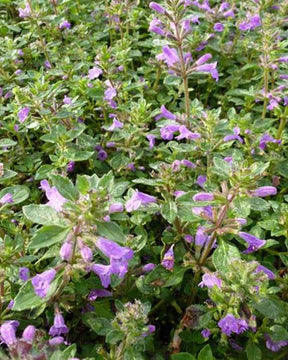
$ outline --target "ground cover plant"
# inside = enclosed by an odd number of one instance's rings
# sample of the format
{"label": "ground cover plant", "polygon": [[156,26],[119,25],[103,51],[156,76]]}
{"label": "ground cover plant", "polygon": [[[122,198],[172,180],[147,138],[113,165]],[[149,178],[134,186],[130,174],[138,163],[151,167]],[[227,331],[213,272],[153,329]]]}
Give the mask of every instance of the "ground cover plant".
{"label": "ground cover plant", "polygon": [[288,2],[264,0],[252,1],[163,0],[155,2],[143,0],[0,0],[0,310],[0,359],[50,360],[137,360],[288,359],[288,272],[288,170],[287,151],[288,85]]}

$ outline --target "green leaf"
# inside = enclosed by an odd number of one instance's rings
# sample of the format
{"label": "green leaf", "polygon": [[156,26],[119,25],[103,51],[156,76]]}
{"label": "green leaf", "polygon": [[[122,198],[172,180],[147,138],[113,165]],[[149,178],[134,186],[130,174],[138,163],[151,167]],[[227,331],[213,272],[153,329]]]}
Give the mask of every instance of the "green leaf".
{"label": "green leaf", "polygon": [[245,351],[247,356],[247,359],[250,360],[262,360],[262,354],[260,348],[256,346],[253,342],[250,341],[246,347]]}
{"label": "green leaf", "polygon": [[287,317],[288,309],[288,305],[284,302],[276,298],[262,298],[258,301],[253,303],[254,308],[260,312],[263,315],[270,319],[275,319],[273,320],[279,319],[282,317]]}
{"label": "green leaf", "polygon": [[125,236],[122,231],[118,224],[115,223],[110,221],[111,222],[96,222],[97,226],[97,233],[102,236],[109,239],[119,243],[121,244],[125,243]]}
{"label": "green leaf", "polygon": [[96,317],[95,314],[91,313],[85,313],[82,318],[85,325],[89,326],[95,333],[101,336],[105,336],[106,335],[111,331],[111,326],[110,321],[106,318],[100,317]]}
{"label": "green leaf", "polygon": [[109,331],[107,335],[106,334],[105,342],[109,344],[116,344],[122,340],[124,336],[125,335],[121,332],[117,330],[113,330]]}
{"label": "green leaf", "polygon": [[182,352],[180,353],[171,355],[171,360],[195,360],[195,359],[194,355],[190,354],[186,352]]}
{"label": "green leaf", "polygon": [[59,217],[59,215],[56,210],[51,207],[47,205],[36,205],[32,204],[23,207],[23,212],[26,218],[33,222],[34,223],[44,225],[51,225],[66,226],[66,224],[64,220]]}
{"label": "green leaf", "polygon": [[288,339],[288,334],[287,330],[283,327],[279,325],[275,325],[271,327],[270,330],[272,333],[270,334],[272,341],[283,341],[281,340],[287,341]]}
{"label": "green leaf", "polygon": [[229,270],[231,259],[240,259],[240,254],[238,250],[235,246],[229,244],[223,241],[221,241],[219,246],[218,247],[214,252],[212,257],[214,266],[215,266],[216,270],[220,272],[221,273],[225,273],[229,272]]}
{"label": "green leaf", "polygon": [[76,183],[76,187],[81,194],[86,195],[90,189],[90,183],[87,177],[88,176],[78,175],[77,176]]}
{"label": "green leaf", "polygon": [[202,348],[198,355],[197,360],[212,360],[214,359],[213,354],[211,348],[209,344],[208,344],[203,348]]}
{"label": "green leaf", "polygon": [[213,159],[214,165],[214,166],[212,169],[213,172],[220,176],[225,178],[228,177],[231,170],[229,163],[220,158],[216,157]]}
{"label": "green leaf", "polygon": [[14,146],[18,143],[17,142],[12,140],[8,138],[3,138],[5,139],[1,139],[0,141],[0,145],[1,149],[3,147],[7,147]]}
{"label": "green leaf", "polygon": [[29,249],[39,249],[53,245],[58,242],[62,241],[66,238],[70,231],[71,231],[72,227],[67,227],[65,228],[57,226],[51,225],[47,225],[49,226],[44,226],[39,230],[37,232],[33,237],[30,244],[29,245]]}
{"label": "green leaf", "polygon": [[79,194],[77,190],[69,179],[60,175],[52,175],[50,176],[54,184],[59,192],[63,197],[72,201],[77,201],[79,197]]}
{"label": "green leaf", "polygon": [[270,206],[269,202],[265,201],[264,199],[258,198],[254,197],[256,198],[250,198],[246,200],[250,203],[250,205],[252,210],[257,211],[267,211],[270,207]]}
{"label": "green leaf", "polygon": [[161,209],[161,213],[166,220],[171,224],[172,224],[175,219],[177,215],[177,208],[176,204],[172,201],[169,201],[164,203]]}

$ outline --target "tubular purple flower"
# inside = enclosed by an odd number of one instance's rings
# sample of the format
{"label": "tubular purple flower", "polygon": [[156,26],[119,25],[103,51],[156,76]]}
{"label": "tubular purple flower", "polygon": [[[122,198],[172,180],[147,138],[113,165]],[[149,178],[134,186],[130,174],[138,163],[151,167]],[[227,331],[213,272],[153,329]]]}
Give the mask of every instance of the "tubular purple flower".
{"label": "tubular purple flower", "polygon": [[122,204],[123,203],[115,202],[117,203],[112,203],[109,208],[109,214],[111,214],[119,212],[123,212],[124,208]]}
{"label": "tubular purple flower", "polygon": [[67,105],[71,105],[72,103],[72,99],[69,97],[65,95],[63,100],[63,104]]}
{"label": "tubular purple flower", "polygon": [[106,151],[102,149],[102,151],[101,149],[98,153],[98,158],[100,161],[104,161],[108,156],[107,152]]}
{"label": "tubular purple flower", "polygon": [[93,258],[93,253],[90,247],[89,247],[83,243],[82,244],[80,247],[80,254],[82,258],[85,262],[91,262]]}
{"label": "tubular purple flower", "polygon": [[206,229],[207,228],[203,226],[199,226],[197,229],[195,239],[195,245],[197,246],[201,246],[205,245],[208,239],[208,237],[205,231]]}
{"label": "tubular purple flower", "polygon": [[20,122],[22,123],[27,119],[29,115],[30,109],[29,107],[25,107],[23,108],[19,111],[17,115]]}
{"label": "tubular purple flower", "polygon": [[171,165],[172,172],[178,172],[180,170],[180,166],[181,164],[180,160],[175,160]]}
{"label": "tubular purple flower", "polygon": [[16,330],[19,325],[19,322],[17,321],[7,321],[2,324],[0,328],[1,341],[5,343],[9,347],[14,345],[17,341],[16,334]]}
{"label": "tubular purple flower", "polygon": [[181,164],[189,168],[196,168],[196,165],[190,161],[185,159],[183,159],[182,161],[181,159]]}
{"label": "tubular purple flower", "polygon": [[42,274],[39,274],[35,276],[31,279],[32,284],[34,288],[35,293],[40,297],[44,298],[47,294],[49,290],[50,284],[52,282],[56,275],[56,271],[53,269],[52,269],[44,271]]}
{"label": "tubular purple flower", "polygon": [[154,148],[155,142],[156,137],[154,135],[150,134],[149,133],[146,137],[149,142],[149,149],[153,150],[152,149]]}
{"label": "tubular purple flower", "polygon": [[59,27],[61,30],[66,28],[69,29],[71,28],[71,23],[70,23],[66,20],[64,20],[59,26]]}
{"label": "tubular purple flower", "polygon": [[204,175],[199,175],[197,178],[196,182],[200,187],[204,188],[204,186],[207,181],[207,177]]}
{"label": "tubular purple flower", "polygon": [[123,123],[118,120],[115,118],[113,118],[113,122],[111,126],[108,129],[108,131],[115,131],[113,130],[117,129],[123,128]]}
{"label": "tubular purple flower", "polygon": [[49,206],[50,206],[56,210],[57,211],[61,211],[64,203],[67,202],[67,199],[66,199],[60,194],[55,186],[54,186],[51,188],[47,180],[42,180],[40,183],[40,189],[44,191],[45,191],[46,196],[49,201],[45,204]]}
{"label": "tubular purple flower", "polygon": [[255,273],[263,272],[267,275],[269,280],[274,280],[276,277],[274,273],[270,270],[262,265],[260,265],[256,268]]}
{"label": "tubular purple flower", "polygon": [[24,330],[22,335],[22,339],[27,342],[32,343],[35,336],[36,329],[35,326],[31,325],[28,325]]}
{"label": "tubular purple flower", "polygon": [[264,197],[274,195],[278,194],[277,193],[277,189],[275,187],[271,186],[262,186],[264,187],[260,187],[250,192],[250,195],[253,197]]}
{"label": "tubular purple flower", "polygon": [[13,203],[13,197],[11,193],[7,193],[1,198],[0,199],[0,205],[3,205],[7,203]]}
{"label": "tubular purple flower", "polygon": [[110,258],[113,257],[119,259],[130,260],[133,256],[133,250],[127,247],[123,247],[112,241],[102,237],[99,237],[97,240],[96,245],[104,255]]}
{"label": "tubular purple flower", "polygon": [[162,118],[170,119],[171,120],[175,120],[177,119],[176,115],[172,114],[170,111],[169,112],[163,104],[160,109],[161,113],[155,117],[155,119],[156,121]]}
{"label": "tubular purple flower", "polygon": [[166,35],[164,30],[161,28],[163,27],[163,23],[161,21],[154,17],[154,19],[150,22],[149,31],[151,31],[159,35],[165,36]]}
{"label": "tubular purple flower", "polygon": [[111,274],[112,274],[110,265],[94,264],[93,264],[91,268],[91,269],[100,279],[101,283],[104,288],[107,288],[110,284],[110,280]]}
{"label": "tubular purple flower", "polygon": [[185,234],[184,236],[184,240],[188,243],[190,244],[191,243],[194,241],[194,237],[193,236],[189,234]]}
{"label": "tubular purple flower", "polygon": [[174,195],[176,198],[186,194],[186,192],[181,190],[176,190],[174,193]]}
{"label": "tubular purple flower", "polygon": [[213,30],[214,28],[214,31],[218,32],[222,32],[224,29],[224,25],[221,23],[217,23],[215,24]]}
{"label": "tubular purple flower", "polygon": [[75,168],[75,162],[74,161],[70,161],[67,166],[67,172],[73,172]]}
{"label": "tubular purple flower", "polygon": [[273,341],[266,333],[265,339],[266,337],[266,347],[270,350],[274,352],[278,352],[281,348],[286,346],[288,345],[288,341],[287,340]]}
{"label": "tubular purple flower", "polygon": [[176,49],[172,48],[171,48],[167,45],[165,46],[163,46],[162,51],[163,52],[156,56],[156,59],[160,61],[162,60],[166,63],[168,67],[173,67],[174,64],[178,62],[180,62],[180,60]]}
{"label": "tubular purple flower", "polygon": [[25,267],[21,267],[19,270],[19,276],[20,280],[25,281],[27,281],[29,278],[29,269]]}
{"label": "tubular purple flower", "polygon": [[65,241],[61,247],[59,254],[62,260],[69,261],[71,260],[73,252],[73,244],[70,242]]}
{"label": "tubular purple flower", "polygon": [[256,251],[260,248],[266,244],[266,241],[258,238],[255,236],[245,232],[239,232],[239,236],[249,244],[248,248],[242,253],[247,254]]}
{"label": "tubular purple flower", "polygon": [[155,2],[150,2],[149,6],[150,8],[151,9],[159,13],[164,14],[165,14],[165,10],[162,6]]}
{"label": "tubular purple flower", "polygon": [[224,140],[224,142],[230,141],[233,140],[237,140],[241,143],[243,143],[243,139],[239,136],[240,132],[240,128],[239,127],[235,127],[233,130],[234,135],[229,135],[225,136],[223,140]]}
{"label": "tubular purple flower", "polygon": [[62,344],[64,342],[64,338],[61,336],[57,336],[49,340],[49,345],[52,346],[56,346]]}
{"label": "tubular purple flower", "polygon": [[59,335],[68,333],[68,328],[65,324],[63,316],[59,313],[56,313],[55,317],[54,318],[54,323],[52,327],[51,327],[49,331],[49,335],[53,336],[59,336]]}
{"label": "tubular purple flower", "polygon": [[94,67],[93,68],[89,70],[89,72],[88,76],[90,80],[91,80],[98,78],[103,72],[101,68],[100,70],[100,68],[96,66]]}
{"label": "tubular purple flower", "polygon": [[174,136],[174,133],[178,131],[180,126],[179,125],[175,125],[171,124],[172,125],[167,125],[161,128],[160,130],[161,138],[164,140],[172,140]]}
{"label": "tubular purple flower", "polygon": [[99,297],[108,297],[112,296],[112,292],[104,289],[93,289],[95,290],[91,290],[88,296],[88,300],[90,301],[94,301]]}
{"label": "tubular purple flower", "polygon": [[213,201],[214,199],[214,194],[202,192],[197,194],[196,193],[193,197],[193,200],[197,202],[198,201]]}
{"label": "tubular purple flower", "polygon": [[204,55],[199,58],[195,63],[196,66],[199,66],[204,64],[212,58],[212,55],[209,53],[208,53]]}
{"label": "tubular purple flower", "polygon": [[214,273],[210,273],[210,274],[207,273],[202,276],[202,281],[197,285],[203,288],[205,286],[209,288],[211,288],[214,286],[218,286],[216,287],[221,288],[222,286],[222,280],[215,275]]}
{"label": "tubular purple flower", "polygon": [[203,216],[203,214],[205,218],[209,218],[212,219],[213,215],[212,207],[210,206],[205,206],[203,207],[193,207],[192,210],[193,213],[199,216]]}
{"label": "tubular purple flower", "polygon": [[217,82],[219,79],[218,72],[216,68],[217,64],[217,62],[214,62],[214,63],[199,65],[201,66],[197,66],[195,70],[198,72],[209,72],[211,74],[212,78],[216,80]]}
{"label": "tubular purple flower", "polygon": [[21,18],[25,18],[30,16],[31,14],[31,9],[29,4],[27,3],[26,2],[25,7],[24,9],[20,8],[18,10],[20,19]]}
{"label": "tubular purple flower", "polygon": [[186,126],[182,125],[181,125],[178,130],[180,134],[176,137],[177,140],[188,139],[193,140],[201,138],[201,135],[198,133],[193,133],[189,130],[188,130]]}
{"label": "tubular purple flower", "polygon": [[161,261],[162,266],[168,270],[173,270],[174,264],[174,250],[173,252],[174,243],[167,251],[164,255],[162,262]]}
{"label": "tubular purple flower", "polygon": [[145,205],[151,203],[156,203],[156,198],[153,196],[140,192],[137,189],[132,196],[131,199],[126,202],[126,211],[130,212],[134,210],[137,210],[141,205]]}
{"label": "tubular purple flower", "polygon": [[152,263],[147,263],[149,264],[144,265],[142,268],[143,273],[146,273],[152,271],[156,266],[156,265]]}
{"label": "tubular purple flower", "polygon": [[231,314],[228,314],[218,322],[218,325],[223,333],[229,336],[234,332],[234,333],[239,334],[247,330],[248,329],[248,325],[244,319],[240,319],[236,318]]}
{"label": "tubular purple flower", "polygon": [[201,331],[201,335],[205,338],[209,338],[211,334],[210,330],[208,329],[204,329]]}

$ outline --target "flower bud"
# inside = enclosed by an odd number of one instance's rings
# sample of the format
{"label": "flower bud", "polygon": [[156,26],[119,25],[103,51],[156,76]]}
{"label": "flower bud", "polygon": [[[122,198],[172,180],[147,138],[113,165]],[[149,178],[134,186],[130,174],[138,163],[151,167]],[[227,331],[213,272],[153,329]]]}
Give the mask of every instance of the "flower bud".
{"label": "flower bud", "polygon": [[34,338],[36,330],[36,328],[32,325],[28,325],[24,330],[22,336],[23,339],[28,342],[32,342]]}
{"label": "flower bud", "polygon": [[165,9],[162,6],[155,2],[151,2],[149,5],[150,9],[151,9],[159,13],[163,14],[165,13]]}
{"label": "flower bud", "polygon": [[69,242],[65,241],[60,250],[60,258],[61,256],[62,260],[69,261],[71,260],[73,251],[73,246],[71,242]]}
{"label": "flower bud", "polygon": [[210,201],[214,200],[214,195],[209,193],[205,193],[204,192],[196,194],[193,196],[193,200],[196,201]]}
{"label": "flower bud", "polygon": [[260,187],[252,191],[251,192],[251,196],[254,197],[264,197],[272,195],[276,195],[277,193],[277,189],[275,187],[271,186],[262,186],[264,187]]}

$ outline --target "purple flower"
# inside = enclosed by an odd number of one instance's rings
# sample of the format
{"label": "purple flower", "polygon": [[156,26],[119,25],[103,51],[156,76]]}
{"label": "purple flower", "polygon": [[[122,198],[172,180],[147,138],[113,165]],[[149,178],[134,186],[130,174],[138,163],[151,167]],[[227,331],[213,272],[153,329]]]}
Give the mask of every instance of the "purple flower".
{"label": "purple flower", "polygon": [[267,105],[267,110],[271,111],[279,105],[277,101],[277,100],[272,98],[273,99],[270,99],[268,107]]}
{"label": "purple flower", "polygon": [[104,72],[98,67],[97,66],[93,67],[93,68],[89,70],[89,74],[88,76],[90,80],[92,80],[97,78]]}
{"label": "purple flower", "polygon": [[201,135],[198,133],[193,133],[189,130],[188,130],[186,126],[182,125],[180,125],[178,130],[180,134],[176,137],[177,140],[188,139],[194,140],[197,139],[201,138]]}
{"label": "purple flower", "polygon": [[142,268],[143,273],[146,273],[152,271],[156,266],[156,265],[152,263],[147,263],[149,264],[144,265]]}
{"label": "purple flower", "polygon": [[78,239],[78,243],[80,250],[80,254],[82,258],[85,262],[91,262],[93,258],[93,253],[90,247],[88,247],[83,241],[79,241]]}
{"label": "purple flower", "polygon": [[51,188],[47,180],[42,180],[40,183],[41,186],[40,187],[41,190],[45,191],[46,196],[49,201],[45,204],[49,206],[50,206],[56,210],[56,211],[60,211],[62,210],[62,206],[67,200],[60,194],[55,186],[54,186]]}
{"label": "purple flower", "polygon": [[185,194],[186,194],[186,192],[181,190],[176,190],[174,193],[174,195],[176,198],[181,196]]}
{"label": "purple flower", "polygon": [[164,140],[172,140],[174,136],[174,133],[178,131],[180,126],[175,124],[170,124],[172,125],[167,125],[163,127],[160,129],[161,137]]}
{"label": "purple flower", "polygon": [[245,232],[239,232],[239,236],[249,244],[248,248],[242,253],[247,254],[256,251],[260,248],[266,244],[266,241],[258,238],[255,236]]}
{"label": "purple flower", "polygon": [[201,335],[205,338],[209,338],[211,334],[210,330],[208,329],[204,329],[201,331]]}
{"label": "purple flower", "polygon": [[148,134],[146,137],[149,142],[149,149],[153,149],[155,144],[155,136],[151,134]]}
{"label": "purple flower", "polygon": [[63,104],[67,105],[71,105],[72,103],[72,99],[69,97],[65,95],[63,100]]}
{"label": "purple flower", "polygon": [[202,216],[207,219],[212,219],[213,215],[212,207],[210,206],[205,206],[203,207],[193,207],[192,210],[193,213],[199,216]]}
{"label": "purple flower", "polygon": [[113,123],[112,124],[108,129],[108,131],[115,131],[113,130],[117,129],[123,128],[123,123],[118,120],[114,117],[113,119]]}
{"label": "purple flower", "polygon": [[224,142],[230,141],[233,140],[237,140],[241,143],[243,143],[243,139],[239,136],[240,132],[240,128],[239,127],[235,127],[233,130],[234,135],[228,135],[224,137]]}
{"label": "purple flower", "polygon": [[64,342],[64,338],[61,336],[57,336],[49,340],[49,345],[52,346],[56,346]]}
{"label": "purple flower", "polygon": [[209,53],[208,53],[204,55],[199,58],[195,63],[196,66],[199,66],[204,64],[212,58],[212,55]]}
{"label": "purple flower", "polygon": [[110,278],[112,273],[111,271],[111,267],[110,265],[94,264],[91,266],[91,270],[100,278],[101,283],[104,288],[107,288],[110,284]]}
{"label": "purple flower", "polygon": [[156,59],[160,61],[162,60],[166,63],[168,67],[173,67],[174,64],[178,62],[180,62],[180,60],[176,49],[172,48],[171,48],[167,45],[165,46],[163,46],[162,51],[163,52],[156,56]]}
{"label": "purple flower", "polygon": [[122,203],[116,202],[117,203],[112,203],[109,208],[108,213],[109,211],[109,214],[120,212],[123,212],[123,208],[124,210]]}
{"label": "purple flower", "polygon": [[199,201],[213,201],[214,199],[214,194],[202,192],[198,193],[193,196],[193,200],[196,202]]}
{"label": "purple flower", "polygon": [[31,325],[28,325],[24,330],[22,335],[22,339],[27,342],[32,343],[35,336],[36,329],[35,326]]}
{"label": "purple flower", "polygon": [[217,64],[217,62],[213,62],[215,63],[205,64],[196,67],[195,70],[195,71],[200,72],[209,72],[211,74],[212,78],[216,80],[217,82],[219,79],[219,77],[218,72],[216,68]]}
{"label": "purple flower", "polygon": [[218,32],[222,32],[224,29],[224,25],[221,23],[216,23],[214,26],[214,31]]}
{"label": "purple flower", "polygon": [[207,228],[203,226],[199,226],[197,229],[195,239],[195,245],[198,246],[202,247],[207,242],[208,238],[208,236],[205,231],[206,229]]}
{"label": "purple flower", "polygon": [[185,159],[183,159],[182,161],[181,159],[181,164],[189,168],[196,168],[196,165],[190,161]]}
{"label": "purple flower", "polygon": [[25,267],[21,267],[19,270],[19,276],[20,280],[25,281],[27,281],[29,278],[29,269]]}
{"label": "purple flower", "polygon": [[242,31],[253,30],[257,27],[261,26],[262,23],[261,20],[260,16],[256,14],[257,15],[252,16],[248,16],[248,21],[241,22],[238,26],[238,28]]}
{"label": "purple flower", "polygon": [[52,269],[44,271],[42,274],[39,274],[35,276],[31,279],[36,295],[43,298],[47,295],[50,285],[51,281],[52,282],[56,275],[56,271],[53,269]]}
{"label": "purple flower", "polygon": [[150,23],[149,30],[159,35],[165,36],[165,31],[161,28],[163,27],[163,23],[155,17],[154,18]]}
{"label": "purple flower", "polygon": [[256,268],[255,273],[264,272],[268,277],[268,279],[273,280],[276,278],[275,274],[270,270],[262,265],[260,265]]}
{"label": "purple flower", "polygon": [[288,341],[287,340],[273,341],[267,334],[265,335],[266,341],[266,347],[270,350],[274,352],[278,352],[281,348],[286,346],[288,345]]}
{"label": "purple flower", "polygon": [[160,109],[161,111],[161,113],[155,117],[155,120],[158,121],[159,119],[164,118],[172,120],[176,120],[177,117],[169,111],[168,111],[164,105],[162,105]]}
{"label": "purple flower", "polygon": [[260,187],[250,192],[250,195],[253,197],[264,197],[272,195],[276,195],[277,193],[277,189],[275,187],[271,186],[262,186],[264,187]]}
{"label": "purple flower", "polygon": [[73,252],[73,244],[69,241],[65,241],[62,246],[59,253],[62,260],[69,261],[71,260]]}
{"label": "purple flower", "polygon": [[185,234],[184,236],[184,240],[188,243],[189,243],[189,244],[193,242],[194,240],[193,236],[189,234]]}
{"label": "purple flower", "polygon": [[151,9],[159,13],[163,14],[165,13],[165,9],[162,6],[155,2],[150,2],[149,6],[150,8]]}
{"label": "purple flower", "polygon": [[155,197],[136,190],[132,196],[126,203],[126,211],[130,212],[138,209],[140,206],[151,203],[156,203],[156,199]]}
{"label": "purple flower", "polygon": [[283,56],[285,57],[281,57],[277,60],[280,62],[282,62],[287,63],[288,61],[288,56]]}
{"label": "purple flower", "polygon": [[113,99],[117,94],[117,93],[116,89],[112,86],[112,84],[108,79],[107,81],[106,79],[105,84],[108,88],[105,90],[104,95],[105,93],[104,100],[108,101]]}
{"label": "purple flower", "polygon": [[91,290],[88,296],[88,300],[90,301],[94,301],[99,297],[108,297],[112,296],[112,292],[104,289],[93,289],[95,290]]}
{"label": "purple flower", "polygon": [[101,149],[98,153],[98,158],[100,161],[104,161],[108,156],[107,152],[106,151],[102,149],[102,151]]}
{"label": "purple flower", "polygon": [[19,49],[17,52],[18,55],[20,56],[24,56],[24,53],[22,49]]}
{"label": "purple flower", "polygon": [[229,163],[230,165],[233,161],[233,157],[229,156],[230,157],[225,157],[223,160]]}
{"label": "purple flower", "polygon": [[207,181],[207,177],[204,175],[199,175],[197,178],[196,182],[200,187],[204,188],[204,185]]}
{"label": "purple flower", "polygon": [[26,108],[23,108],[19,111],[17,115],[20,122],[23,123],[28,117],[30,110],[30,108],[28,107],[24,107]]}
{"label": "purple flower", "polygon": [[111,259],[112,258],[126,260],[130,260],[133,256],[133,250],[127,247],[123,247],[112,241],[108,239],[101,237],[100,236],[97,240],[96,246],[98,247],[103,254]]}
{"label": "purple flower", "polygon": [[[51,63],[47,60],[45,60],[44,63],[44,67],[47,69],[51,69],[52,68]],[[67,99],[69,99],[68,97]]]}
{"label": "purple flower", "polygon": [[67,172],[73,172],[75,168],[75,162],[74,161],[70,161],[67,166]]}
{"label": "purple flower", "polygon": [[173,252],[174,243],[167,251],[164,255],[162,262],[161,261],[162,266],[168,270],[173,270],[174,264],[174,250]]}
{"label": "purple flower", "polygon": [[205,286],[209,288],[211,288],[214,286],[218,286],[216,287],[221,288],[222,286],[222,280],[219,278],[213,273],[206,273],[202,276],[202,280],[199,284],[199,286],[203,288]]}
{"label": "purple flower", "polygon": [[5,344],[9,346],[14,345],[17,341],[16,334],[16,330],[19,325],[19,322],[17,321],[6,321],[1,325],[0,329],[1,341],[5,343]]}
{"label": "purple flower", "polygon": [[21,18],[25,18],[30,16],[31,14],[31,9],[28,3],[27,4],[26,2],[25,7],[24,9],[20,8],[18,10],[20,19]]}
{"label": "purple flower", "polygon": [[3,196],[2,197],[1,199],[0,197],[0,205],[3,205],[7,203],[13,203],[13,197],[11,193],[7,193]]}
{"label": "purple flower", "polygon": [[221,329],[222,333],[227,334],[225,335],[230,336],[233,332],[237,334],[240,334],[248,329],[248,325],[244,319],[235,318],[232,314],[228,314],[218,322],[218,325]]}
{"label": "purple flower", "polygon": [[49,335],[53,336],[59,336],[59,335],[68,333],[68,328],[65,324],[63,316],[59,313],[56,313],[54,320],[53,326],[51,327],[49,331]]}
{"label": "purple flower", "polygon": [[59,26],[59,27],[61,30],[66,28],[69,29],[71,28],[71,23],[70,23],[66,20],[64,20]]}
{"label": "purple flower", "polygon": [[280,144],[281,142],[281,140],[277,140],[270,136],[270,135],[266,133],[260,138],[259,147],[262,151],[263,150],[266,148],[266,144],[269,142],[276,143]]}
{"label": "purple flower", "polygon": [[181,164],[180,160],[175,160],[171,165],[172,172],[176,172],[180,170],[180,166]]}

